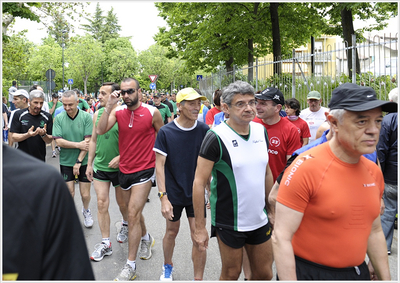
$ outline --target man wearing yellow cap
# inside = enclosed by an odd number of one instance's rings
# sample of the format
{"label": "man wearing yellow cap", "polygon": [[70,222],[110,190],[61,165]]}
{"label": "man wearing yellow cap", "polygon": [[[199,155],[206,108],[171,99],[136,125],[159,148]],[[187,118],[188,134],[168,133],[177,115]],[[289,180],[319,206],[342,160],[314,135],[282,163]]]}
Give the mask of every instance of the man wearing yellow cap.
{"label": "man wearing yellow cap", "polygon": [[[192,88],[185,88],[178,92],[176,97],[177,107],[180,113],[179,117],[161,128],[158,133],[155,144],[153,149],[156,153],[156,175],[159,192],[159,196],[161,203],[161,212],[166,221],[166,232],[163,239],[163,243],[164,261],[160,278],[161,281],[172,281],[173,265],[172,258],[175,244],[175,240],[179,230],[180,223],[180,219],[183,209],[185,209],[189,224],[192,238],[195,230],[194,213],[192,198],[192,188],[199,150],[204,137],[209,128],[206,124],[197,120],[201,104],[201,100],[206,100],[206,97],[200,95]],[[192,255],[194,270],[194,280],[202,280],[203,276],[206,259],[206,251],[200,251],[197,247],[195,241],[193,241]]]}

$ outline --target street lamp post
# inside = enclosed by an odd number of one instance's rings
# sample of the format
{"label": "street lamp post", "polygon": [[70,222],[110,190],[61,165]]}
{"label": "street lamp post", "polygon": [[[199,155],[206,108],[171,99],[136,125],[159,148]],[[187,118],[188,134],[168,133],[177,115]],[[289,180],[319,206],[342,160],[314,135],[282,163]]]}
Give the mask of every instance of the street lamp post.
{"label": "street lamp post", "polygon": [[62,79],[62,89],[64,90],[65,83],[64,76],[64,50],[65,46],[64,39],[64,35],[66,32],[66,30],[63,30],[62,33],[62,74],[63,72]]}

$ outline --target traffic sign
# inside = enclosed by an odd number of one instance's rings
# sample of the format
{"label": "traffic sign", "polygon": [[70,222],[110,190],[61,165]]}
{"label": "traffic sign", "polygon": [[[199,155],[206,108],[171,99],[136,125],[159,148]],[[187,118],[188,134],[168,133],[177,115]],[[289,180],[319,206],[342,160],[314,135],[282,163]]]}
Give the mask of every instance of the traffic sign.
{"label": "traffic sign", "polygon": [[56,86],[54,81],[47,81],[46,84],[47,87],[50,91],[55,89]]}
{"label": "traffic sign", "polygon": [[197,81],[198,81],[202,80],[203,76],[201,75],[197,75]]}
{"label": "traffic sign", "polygon": [[49,80],[53,80],[55,77],[55,71],[52,69],[48,69],[46,72],[46,78]]}
{"label": "traffic sign", "polygon": [[71,85],[73,84],[73,79],[68,79],[68,84]]}
{"label": "traffic sign", "polygon": [[149,75],[149,77],[152,83],[156,80],[158,76],[156,75]]}
{"label": "traffic sign", "polygon": [[156,84],[155,83],[151,83],[149,87],[151,87],[149,88],[153,90],[156,89]]}

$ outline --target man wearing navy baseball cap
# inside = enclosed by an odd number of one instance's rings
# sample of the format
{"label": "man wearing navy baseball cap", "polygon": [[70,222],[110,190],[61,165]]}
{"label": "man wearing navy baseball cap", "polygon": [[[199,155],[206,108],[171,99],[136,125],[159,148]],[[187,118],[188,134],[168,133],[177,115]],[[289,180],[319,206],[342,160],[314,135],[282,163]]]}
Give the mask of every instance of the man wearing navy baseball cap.
{"label": "man wearing navy baseball cap", "polygon": [[[278,276],[280,280],[370,280],[374,278],[381,280],[391,280],[389,269],[386,242],[381,226],[380,213],[380,204],[384,189],[384,181],[382,173],[378,166],[361,155],[374,152],[379,138],[382,119],[382,111],[393,112],[397,110],[397,103],[378,100],[375,92],[372,88],[359,86],[351,83],[346,83],[333,90],[330,104],[330,112],[327,117],[333,133],[331,140],[300,154],[286,170],[282,178],[278,191],[273,239],[273,247]],[[365,262],[365,252],[367,252],[371,265],[370,270]]]}
{"label": "man wearing navy baseball cap", "polygon": [[281,91],[276,88],[271,87],[265,89],[260,93],[256,93],[255,96],[257,103],[256,107],[257,115],[253,121],[261,124],[266,128],[269,140],[269,145],[268,150],[274,183],[279,174],[285,167],[287,161],[293,153],[296,150],[301,147],[300,136],[298,129],[287,119],[282,119],[279,114],[284,104],[284,97]]}

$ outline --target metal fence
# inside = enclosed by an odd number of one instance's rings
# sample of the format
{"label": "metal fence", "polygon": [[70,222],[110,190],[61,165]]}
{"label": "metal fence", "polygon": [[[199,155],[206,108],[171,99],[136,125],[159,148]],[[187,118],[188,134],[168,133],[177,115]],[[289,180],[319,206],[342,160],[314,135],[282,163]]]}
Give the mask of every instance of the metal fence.
{"label": "metal fence", "polygon": [[[237,80],[246,81],[253,85],[256,91],[265,89],[267,87],[274,87],[280,89],[286,98],[296,97],[300,102],[302,108],[307,107],[306,100],[307,93],[312,90],[316,90],[321,93],[325,107],[330,100],[332,90],[343,83],[350,82],[374,88],[377,93],[379,99],[387,100],[389,91],[397,87],[398,63],[398,32],[394,35],[389,34],[366,37],[362,42],[355,44],[356,40],[353,36],[353,48],[346,42],[335,42],[327,44],[322,41],[316,46],[314,53],[310,53],[305,48],[293,50],[291,56],[283,56],[277,60],[273,60],[272,56],[256,59],[254,66],[239,68],[235,65],[230,73],[222,69],[217,73],[213,73],[199,81],[199,88],[211,101],[214,90],[222,88]],[[349,50],[356,50],[350,60],[355,64],[357,54],[360,64],[360,73],[353,72],[349,77],[347,63]],[[274,68],[278,63],[282,74],[274,74]],[[253,80],[249,74],[249,68],[252,68]]]}

